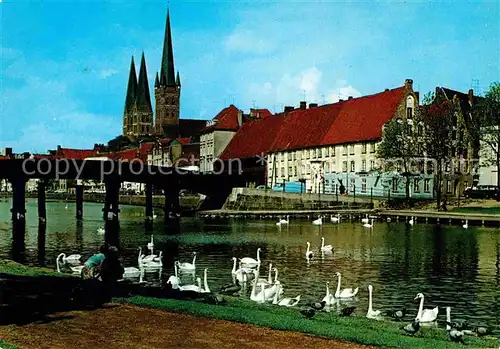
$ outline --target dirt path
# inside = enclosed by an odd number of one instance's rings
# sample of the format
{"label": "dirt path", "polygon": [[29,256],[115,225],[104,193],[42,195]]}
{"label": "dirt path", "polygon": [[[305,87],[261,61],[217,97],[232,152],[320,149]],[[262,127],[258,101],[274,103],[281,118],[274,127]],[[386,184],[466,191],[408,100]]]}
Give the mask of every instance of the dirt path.
{"label": "dirt path", "polygon": [[49,316],[49,322],[32,324],[22,326],[14,325],[0,327],[0,338],[7,343],[28,349],[98,348],[117,349],[146,349],[156,348],[167,349],[171,348],[180,349],[282,349],[327,349],[365,349],[374,348],[315,337],[299,333],[282,331],[219,320],[211,320],[185,315],[127,305],[114,305],[92,311],[76,311],[56,314]]}

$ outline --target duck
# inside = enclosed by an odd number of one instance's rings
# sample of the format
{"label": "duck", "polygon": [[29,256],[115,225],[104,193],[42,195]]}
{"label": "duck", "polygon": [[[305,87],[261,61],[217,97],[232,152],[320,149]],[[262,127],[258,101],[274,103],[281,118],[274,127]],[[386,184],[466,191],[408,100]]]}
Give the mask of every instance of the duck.
{"label": "duck", "polygon": [[335,216],[331,215],[330,218],[331,222],[334,223],[340,223],[341,217],[341,216],[339,213]]}
{"label": "duck", "polygon": [[368,214],[366,214],[365,218],[362,218],[361,221],[363,223],[369,223],[369,221]]}
{"label": "duck", "polygon": [[308,259],[313,258],[313,253],[310,249],[310,242],[307,242],[307,249],[305,255],[307,260]]}
{"label": "duck", "polygon": [[286,219],[287,220],[281,219],[275,224],[278,226],[284,225],[288,225],[289,223],[289,215],[288,216],[287,214]]}
{"label": "duck", "polygon": [[386,312],[385,315],[393,318],[394,320],[399,321],[403,319],[406,314],[406,308],[402,308],[404,309],[396,310],[391,310]]}
{"label": "duck", "polygon": [[349,316],[355,311],[356,307],[354,306],[349,306],[351,307],[346,307],[341,310],[340,315],[340,316],[347,317]]}
{"label": "duck", "polygon": [[326,305],[326,303],[324,300],[320,302],[309,303],[306,305],[317,311],[320,311],[324,309]]}
{"label": "duck", "polygon": [[184,273],[194,273],[196,269],[196,264],[195,266],[196,258],[196,252],[193,252],[193,258],[192,263],[186,262],[181,263],[178,261],[176,262],[178,267],[179,272]]}
{"label": "duck", "polygon": [[[84,267],[84,265],[80,265],[76,266],[68,265],[69,269],[71,270],[73,274],[81,274],[82,270]],[[56,260],[56,264],[57,272],[62,273],[60,266],[61,262],[59,261],[65,257],[65,253],[61,253],[57,256]]]}
{"label": "duck", "polygon": [[333,248],[333,246],[331,245],[327,245],[323,244],[325,243],[325,239],[326,238],[322,237],[322,242],[321,249],[319,249],[323,252],[332,252]]}
{"label": "duck", "polygon": [[219,293],[229,295],[233,295],[241,290],[242,288],[239,281],[235,279],[235,283],[226,285],[220,288]]}
{"label": "duck", "polygon": [[260,255],[261,248],[259,247],[257,250],[257,259],[256,259],[249,257],[245,257],[241,259],[240,260],[242,265],[256,267],[261,264]]}
{"label": "duck", "polygon": [[275,293],[272,304],[282,306],[289,307],[293,307],[297,305],[300,302],[301,296],[299,295],[294,298],[284,298],[280,300],[279,301],[279,296],[282,290],[282,285],[279,285],[279,291]]}
{"label": "duck", "polygon": [[331,306],[335,303],[335,299],[334,295],[330,293],[329,286],[329,281],[327,281],[326,284],[326,294],[324,298],[323,297],[322,302],[325,302],[326,307],[327,306]]}
{"label": "duck", "polygon": [[100,227],[98,228],[97,229],[97,233],[100,234],[105,234],[105,229],[104,227]]}
{"label": "duck", "polygon": [[404,331],[412,335],[416,334],[420,329],[420,323],[418,319],[415,319],[413,322],[405,326],[401,327]]}
{"label": "duck", "polygon": [[416,317],[415,320],[419,320],[420,323],[427,323],[434,322],[437,318],[439,310],[438,306],[432,309],[423,309],[424,300],[424,296],[422,293],[418,293],[415,298],[416,301],[416,299],[420,299],[420,303],[418,312]]}
{"label": "duck", "polygon": [[316,313],[317,312],[313,309],[305,309],[300,311],[300,313],[307,319],[311,319]]}
{"label": "duck", "polygon": [[373,287],[372,285],[368,285],[369,297],[369,304],[367,313],[366,317],[370,319],[379,319],[381,314],[381,311],[379,310],[373,310],[372,303],[372,297]]}
{"label": "duck", "polygon": [[463,224],[463,228],[466,229],[468,229],[468,219],[466,219],[465,222],[465,224]]}
{"label": "duck", "polygon": [[338,278],[338,282],[336,291],[334,297],[337,298],[351,298],[355,296],[358,292],[359,288],[354,289],[350,288],[348,288],[341,290],[341,276],[340,272],[336,272],[336,274],[335,274]]}
{"label": "duck", "polygon": [[319,215],[318,219],[312,221],[312,224],[315,225],[322,225],[322,217],[320,216]]}
{"label": "duck", "polygon": [[373,228],[374,223],[372,222],[375,220],[371,219],[371,224],[369,223],[365,223],[364,222],[363,227],[368,228]]}

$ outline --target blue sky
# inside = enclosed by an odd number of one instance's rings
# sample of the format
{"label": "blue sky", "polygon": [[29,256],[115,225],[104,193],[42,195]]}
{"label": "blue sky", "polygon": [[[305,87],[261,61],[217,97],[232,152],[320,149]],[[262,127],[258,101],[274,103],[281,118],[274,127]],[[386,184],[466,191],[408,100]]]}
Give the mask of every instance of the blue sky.
{"label": "blue sky", "polygon": [[[414,88],[423,94],[439,86],[466,91],[473,86],[484,92],[492,81],[500,81],[500,15],[498,2],[375,2],[335,1],[309,2],[171,1],[170,8],[176,70],[180,71],[182,84],[181,117],[209,119],[230,102],[246,111],[253,106],[279,111],[286,105],[296,105],[305,96],[309,102],[332,102],[344,97],[370,94],[403,85],[405,78],[414,79]],[[145,51],[150,87],[153,95],[154,73],[160,68],[167,2],[111,1],[4,1],[0,3],[1,18],[0,67],[1,118],[0,147],[12,146],[16,152],[25,151],[45,152],[59,144],[65,147],[88,148],[97,142],[106,142],[120,133],[130,59],[133,54],[138,65],[141,52]]]}

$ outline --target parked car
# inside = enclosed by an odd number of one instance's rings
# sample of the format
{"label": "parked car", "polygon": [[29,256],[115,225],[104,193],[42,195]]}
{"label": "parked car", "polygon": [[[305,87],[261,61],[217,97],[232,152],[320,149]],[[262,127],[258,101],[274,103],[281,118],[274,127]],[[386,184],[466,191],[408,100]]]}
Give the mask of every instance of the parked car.
{"label": "parked car", "polygon": [[261,190],[266,190],[266,189],[270,190],[271,188],[272,187],[267,187],[264,185],[260,185],[256,187],[256,189]]}
{"label": "parked car", "polygon": [[468,198],[486,199],[491,198],[495,198],[497,194],[498,188],[497,186],[491,185],[478,185],[478,186],[466,188],[464,191],[464,196]]}

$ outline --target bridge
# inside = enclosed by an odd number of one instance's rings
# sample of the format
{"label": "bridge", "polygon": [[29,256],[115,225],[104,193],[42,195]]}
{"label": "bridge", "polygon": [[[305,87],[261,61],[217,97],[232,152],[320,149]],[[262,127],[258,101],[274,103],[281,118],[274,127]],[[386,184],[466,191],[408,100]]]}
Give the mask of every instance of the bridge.
{"label": "bridge", "polygon": [[33,178],[40,179],[38,183],[38,214],[40,223],[45,223],[46,219],[45,198],[46,179],[64,179],[77,180],[76,191],[76,218],[83,219],[83,186],[80,180],[96,180],[105,182],[106,193],[103,214],[103,221],[118,221],[119,213],[118,199],[121,183],[125,181],[130,182],[144,183],[146,188],[146,222],[151,222],[153,214],[152,196],[153,186],[163,189],[165,197],[164,211],[166,220],[170,216],[177,216],[179,209],[179,191],[185,189],[206,195],[203,209],[215,209],[220,207],[231,191],[233,187],[244,187],[251,178],[251,173],[238,173],[204,174],[191,171],[178,167],[165,167],[150,165],[138,160],[128,162],[87,159],[83,160],[42,158],[38,159],[28,159],[13,159],[0,161],[0,179],[7,179],[12,185],[13,204],[11,209],[13,222],[24,222],[26,213],[25,204],[25,187],[28,180]]}

